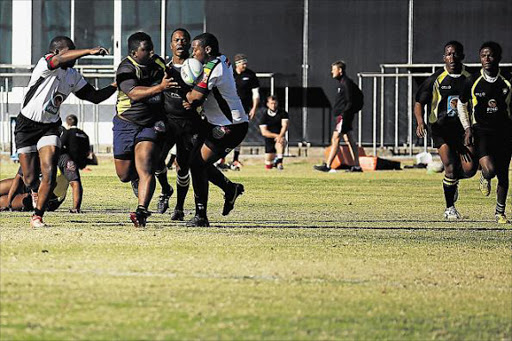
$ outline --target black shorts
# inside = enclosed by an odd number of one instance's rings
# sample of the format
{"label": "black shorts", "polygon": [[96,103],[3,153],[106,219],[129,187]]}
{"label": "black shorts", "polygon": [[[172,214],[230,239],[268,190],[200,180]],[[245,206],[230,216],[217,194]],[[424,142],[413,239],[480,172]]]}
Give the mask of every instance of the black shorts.
{"label": "black shorts", "polygon": [[80,178],[79,169],[76,163],[72,160],[68,154],[65,153],[60,155],[58,162],[58,166],[61,172],[67,180],[68,182],[75,181],[80,181]]}
{"label": "black shorts", "polygon": [[205,135],[205,144],[220,157],[224,157],[244,140],[248,130],[248,122],[247,122],[225,126],[218,126],[207,124]]}
{"label": "black shorts", "polygon": [[342,115],[337,116],[336,119],[335,131],[336,131],[340,134],[345,134],[353,130],[352,125],[353,121],[355,117],[355,112],[347,112]]}
{"label": "black shorts", "polygon": [[144,141],[149,141],[157,144],[161,147],[163,145],[165,134],[157,131],[154,126],[144,127],[115,116],[113,119],[113,139],[114,159],[129,160],[133,158],[135,147],[137,143]]}
{"label": "black shorts", "polygon": [[47,136],[51,136],[53,135],[59,137],[62,124],[61,120],[55,123],[42,123],[34,121],[26,117],[20,113],[16,119],[15,132],[14,130],[16,147],[18,149],[34,146],[36,146],[41,138]]}
{"label": "black shorts", "polygon": [[276,145],[276,143],[274,138],[265,138],[265,153],[272,153],[272,154],[276,153],[275,143]]}
{"label": "black shorts", "polygon": [[510,156],[512,151],[511,140],[511,132],[506,130],[500,131],[492,131],[482,130],[475,127],[474,130],[474,143],[476,147],[476,152],[479,158],[490,156],[494,158],[496,162],[500,163],[502,161],[506,163],[510,161]]}
{"label": "black shorts", "polygon": [[461,152],[465,151],[464,140],[464,130],[460,122],[456,121],[452,121],[442,124],[436,123],[429,125],[431,135],[435,148],[440,148],[443,144],[447,144],[450,148],[456,150],[457,152]]}

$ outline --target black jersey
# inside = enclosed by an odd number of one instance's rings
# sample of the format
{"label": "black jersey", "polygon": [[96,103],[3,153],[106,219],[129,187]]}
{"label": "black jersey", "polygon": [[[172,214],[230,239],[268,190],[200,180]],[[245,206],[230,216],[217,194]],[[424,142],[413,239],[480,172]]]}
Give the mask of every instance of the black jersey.
{"label": "black jersey", "polygon": [[454,122],[460,124],[458,117],[457,104],[460,96],[463,92],[466,80],[471,76],[463,66],[460,74],[449,74],[445,68],[438,70],[424,81],[417,92],[415,101],[423,105],[427,105],[428,123],[432,124],[436,123],[442,125],[449,122]]}
{"label": "black jersey", "polygon": [[281,130],[282,126],[282,119],[289,119],[288,113],[284,110],[278,109],[277,112],[273,112],[269,109],[265,109],[261,111],[261,117],[259,125],[265,125],[270,132],[279,134]]}
{"label": "black jersey", "polygon": [[191,119],[198,114],[192,110],[188,110],[183,107],[183,101],[186,100],[186,94],[192,87],[188,85],[182,80],[180,72],[181,70],[181,65],[175,65],[169,62],[167,66],[167,71],[174,81],[178,83],[179,88],[174,88],[164,91],[164,112],[168,118],[180,118]]}
{"label": "black jersey", "polygon": [[83,131],[76,127],[71,127],[70,129],[64,130],[61,136],[62,150],[62,154],[67,153],[70,157],[78,166],[82,170],[87,164],[87,158],[89,154],[90,150],[90,143],[88,135]]}
{"label": "black jersey", "polygon": [[162,118],[163,107],[162,102],[162,95],[160,94],[138,101],[131,100],[127,95],[134,87],[139,86],[150,87],[159,84],[163,79],[165,72],[165,62],[155,54],[147,65],[138,64],[134,59],[128,56],[120,64],[116,73],[116,81],[119,89],[116,107],[117,115],[124,119],[141,126],[149,126],[158,120]]}
{"label": "black jersey", "polygon": [[252,89],[259,88],[259,81],[255,73],[251,69],[247,69],[239,74],[234,70],[234,75],[236,86],[237,91],[240,98],[243,106],[247,114],[250,111],[253,105],[253,100]]}
{"label": "black jersey", "polygon": [[339,85],[337,89],[337,93],[334,104],[333,109],[333,115],[336,116],[342,115],[342,116],[346,113],[353,113],[357,112],[362,109],[364,102],[364,97],[362,92],[356,84],[346,75],[342,75],[341,79],[339,81]]}
{"label": "black jersey", "polygon": [[483,70],[471,76],[467,81],[463,92],[460,98],[463,103],[469,103],[471,108],[472,124],[478,129],[486,131],[506,130],[510,131],[512,122],[511,111],[511,75],[501,70],[498,73],[496,80],[491,83],[484,77]]}

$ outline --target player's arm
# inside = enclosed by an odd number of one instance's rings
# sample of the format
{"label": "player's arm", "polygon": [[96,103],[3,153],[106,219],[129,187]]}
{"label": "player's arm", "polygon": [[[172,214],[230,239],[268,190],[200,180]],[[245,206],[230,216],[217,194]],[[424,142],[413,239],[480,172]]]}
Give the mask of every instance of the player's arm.
{"label": "player's arm", "polygon": [[415,102],[414,109],[414,114],[417,124],[416,134],[419,138],[423,138],[424,137],[426,132],[426,128],[423,117],[424,115],[424,106],[419,102]]}
{"label": "player's arm", "polygon": [[83,100],[86,100],[95,104],[98,104],[109,98],[117,90],[116,83],[113,83],[104,88],[98,90],[88,83],[75,93],[77,97]]}
{"label": "player's arm", "polygon": [[430,101],[431,93],[431,89],[430,85],[431,83],[432,77],[430,77],[422,83],[417,93],[416,93],[414,109],[414,114],[417,124],[416,135],[420,138],[425,137],[426,133],[426,126],[424,120],[424,106]]}
{"label": "player's arm", "polygon": [[50,70],[56,69],[65,64],[73,61],[85,56],[90,55],[101,55],[103,56],[108,54],[108,50],[103,47],[99,46],[91,49],[81,49],[69,50],[62,52],[57,50],[55,55],[50,55],[47,59],[47,63]]}
{"label": "player's arm", "polygon": [[72,189],[73,199],[73,207],[74,208],[70,209],[70,213],[81,213],[81,204],[83,196],[83,188],[81,182],[82,181],[71,181],[69,184]]}
{"label": "player's arm", "polygon": [[257,88],[252,88],[252,98],[253,104],[251,109],[249,113],[248,112],[249,118],[251,120],[255,117],[256,111],[258,107],[260,102],[259,87],[255,87]]}
{"label": "player's arm", "polygon": [[166,73],[160,84],[155,85],[150,87],[138,85],[138,82],[135,77],[131,77],[130,75],[122,74],[117,75],[117,82],[119,87],[131,100],[136,101],[140,101],[149,98],[158,94],[164,91],[164,90],[172,88],[178,85],[178,83],[173,81],[171,77]]}
{"label": "player's arm", "polygon": [[276,138],[276,142],[284,143],[285,139],[285,135],[288,129],[289,123],[289,119],[281,119],[281,128],[280,132]]}
{"label": "player's arm", "polygon": [[471,92],[472,83],[468,80],[466,81],[464,89],[457,102],[457,106],[458,116],[461,123],[465,131],[464,142],[465,146],[471,146],[473,143],[473,139],[470,116],[468,108],[468,104]]}
{"label": "player's arm", "polygon": [[22,176],[20,174],[16,174],[12,181],[11,186],[7,195],[7,208],[10,209],[11,207],[12,202],[14,198],[19,191],[20,188],[23,184],[22,180]]}
{"label": "player's arm", "polygon": [[273,138],[275,139],[278,135],[278,134],[270,132],[267,128],[267,125],[265,124],[259,126],[262,136],[268,138]]}

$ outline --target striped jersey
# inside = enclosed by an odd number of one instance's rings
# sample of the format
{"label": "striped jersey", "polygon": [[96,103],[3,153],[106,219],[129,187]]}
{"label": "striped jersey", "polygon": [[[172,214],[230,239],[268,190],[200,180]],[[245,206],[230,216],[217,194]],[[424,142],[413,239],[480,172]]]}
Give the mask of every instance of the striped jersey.
{"label": "striped jersey", "polygon": [[204,70],[203,77],[200,82],[195,85],[194,89],[205,95],[206,99],[203,105],[203,113],[210,124],[222,126],[248,122],[248,117],[242,105],[242,103],[238,95],[234,78],[232,66],[226,56],[221,55],[204,65]]}
{"label": "striped jersey", "polygon": [[81,74],[76,70],[69,67],[64,69],[60,67],[53,68],[51,64],[51,59],[55,54],[47,54],[38,61],[33,71],[28,85],[28,89],[24,97],[22,105],[21,114],[27,118],[40,123],[57,123],[60,119],[59,111],[62,103],[64,102],[71,92],[75,93],[84,87],[87,83]]}
{"label": "striped jersey", "polygon": [[424,81],[420,87],[416,95],[416,101],[423,105],[427,105],[428,121],[429,124],[437,123],[442,124],[447,120],[453,121],[458,118],[457,104],[460,96],[462,94],[466,81],[471,75],[467,72],[463,65],[461,74],[450,74],[445,68],[438,70]]}

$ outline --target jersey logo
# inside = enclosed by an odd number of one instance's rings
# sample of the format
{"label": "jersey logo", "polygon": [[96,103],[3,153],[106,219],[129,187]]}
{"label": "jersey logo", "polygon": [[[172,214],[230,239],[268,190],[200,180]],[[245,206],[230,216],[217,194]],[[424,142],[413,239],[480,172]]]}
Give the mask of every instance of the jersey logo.
{"label": "jersey logo", "polygon": [[440,89],[444,90],[448,90],[451,89],[451,85],[444,85],[440,87],[442,88]]}
{"label": "jersey logo", "polygon": [[502,90],[504,95],[507,95],[508,91],[508,88],[503,88]]}
{"label": "jersey logo", "polygon": [[488,101],[488,104],[487,113],[490,114],[494,113],[498,111],[497,101],[494,99],[492,99]]}
{"label": "jersey logo", "polygon": [[58,113],[60,106],[63,102],[65,98],[66,97],[62,94],[58,92],[56,92],[47,104],[45,108],[46,112],[52,115],[56,115]]}
{"label": "jersey logo", "polygon": [[453,117],[458,116],[458,112],[457,107],[459,96],[455,95],[451,95],[453,96],[449,96],[447,102],[447,116],[449,117]]}
{"label": "jersey logo", "polygon": [[486,95],[486,93],[484,92],[477,93],[479,92],[475,93],[475,96],[480,97],[485,97]]}

